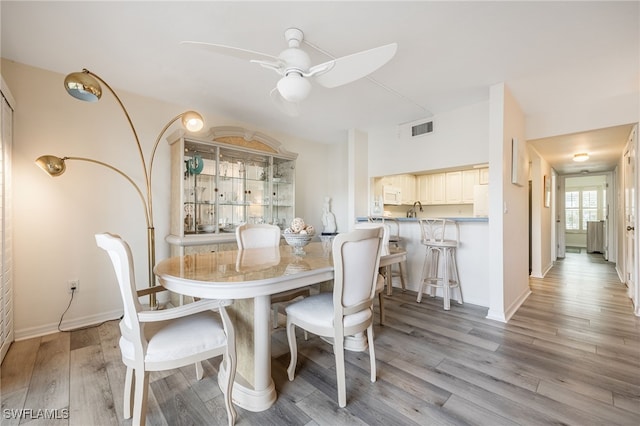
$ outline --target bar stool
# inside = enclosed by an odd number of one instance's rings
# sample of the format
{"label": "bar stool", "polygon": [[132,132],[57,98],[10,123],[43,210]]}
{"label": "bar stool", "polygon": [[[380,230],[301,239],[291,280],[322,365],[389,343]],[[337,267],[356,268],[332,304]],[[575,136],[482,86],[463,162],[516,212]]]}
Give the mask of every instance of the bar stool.
{"label": "bar stool", "polygon": [[[389,227],[389,246],[396,248],[403,249],[402,237],[400,237],[399,224],[398,219],[381,216],[369,216],[368,221],[372,223],[382,223]],[[405,262],[398,262],[398,270],[395,274],[392,266],[390,276],[388,277],[387,292],[388,297],[392,295],[393,285],[392,287],[393,276],[399,276],[401,284],[401,288],[403,292],[406,291],[405,276]]]}
{"label": "bar stool", "polygon": [[416,302],[421,303],[423,291],[428,290],[431,297],[435,297],[436,288],[443,288],[444,310],[450,310],[450,290],[457,290],[457,303],[462,304],[462,296],[456,260],[456,250],[459,245],[459,224],[453,220],[438,218],[419,219],[422,237],[421,242],[426,248],[426,253],[421,282]]}

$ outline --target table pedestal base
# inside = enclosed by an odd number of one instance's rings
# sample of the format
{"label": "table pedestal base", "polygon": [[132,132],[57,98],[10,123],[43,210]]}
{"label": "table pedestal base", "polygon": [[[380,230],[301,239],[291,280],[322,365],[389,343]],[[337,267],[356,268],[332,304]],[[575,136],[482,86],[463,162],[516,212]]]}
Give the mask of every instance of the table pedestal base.
{"label": "table pedestal base", "polygon": [[[255,390],[245,383],[242,377],[236,374],[236,379],[233,385],[232,394],[232,400],[235,405],[252,412],[258,412],[267,410],[275,403],[277,396],[276,390],[273,381],[264,389],[259,391]],[[219,368],[218,379],[218,384],[226,382],[227,374],[222,363]]]}

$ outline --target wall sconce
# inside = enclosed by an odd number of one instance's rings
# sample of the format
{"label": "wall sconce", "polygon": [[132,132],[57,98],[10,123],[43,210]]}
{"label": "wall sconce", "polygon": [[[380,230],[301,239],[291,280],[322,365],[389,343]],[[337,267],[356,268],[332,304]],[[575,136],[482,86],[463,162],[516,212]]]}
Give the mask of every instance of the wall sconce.
{"label": "wall sconce", "polygon": [[202,116],[194,111],[186,111],[174,117],[163,127],[154,143],[148,166],[144,156],[137,132],[125,107],[116,93],[102,78],[86,69],[82,71],[69,74],[64,81],[65,88],[70,95],[82,101],[95,102],[101,98],[102,92],[101,83],[111,92],[125,115],[131,129],[139,155],[145,178],[145,192],[125,173],[119,169],[105,162],[81,157],[58,157],[50,155],[41,156],[36,160],[36,164],[52,177],[61,176],[66,169],[66,160],[91,162],[109,168],[122,176],[135,188],[143,204],[147,229],[149,288],[141,293],[150,295],[150,308],[157,309],[155,290],[150,288],[156,286],[153,270],[155,263],[155,233],[153,221],[152,182],[151,178],[155,153],[162,136],[173,123],[179,119],[187,130],[194,132],[201,130],[205,125]]}
{"label": "wall sconce", "polygon": [[573,161],[578,162],[584,162],[588,160],[589,159],[589,155],[586,153],[577,153],[579,154],[575,154],[573,158]]}

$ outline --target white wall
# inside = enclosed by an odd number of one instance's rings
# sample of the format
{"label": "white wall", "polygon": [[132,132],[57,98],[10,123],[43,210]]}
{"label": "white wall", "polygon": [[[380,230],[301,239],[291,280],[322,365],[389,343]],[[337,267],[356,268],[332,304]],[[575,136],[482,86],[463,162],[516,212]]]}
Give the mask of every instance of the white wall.
{"label": "white wall", "polygon": [[524,116],[519,106],[503,82],[490,87],[490,155],[489,166],[490,210],[489,214],[490,246],[490,302],[488,318],[506,322],[513,314],[530,293],[528,282],[528,189],[526,185],[518,186],[511,183],[511,142],[514,137],[524,142]]}
{"label": "white wall", "polygon": [[[551,204],[548,208],[544,206],[544,179],[545,175],[550,181],[552,177],[552,171],[551,167],[539,154],[536,150],[530,147],[529,152],[531,163],[531,181],[532,185],[531,204],[531,225],[532,229],[531,254],[531,276],[535,277],[542,278],[553,265],[551,246],[552,226],[555,226],[552,216]],[[551,200],[553,203],[553,196]]]}
{"label": "white wall", "polygon": [[368,159],[369,157],[368,134],[358,130],[349,130],[348,152],[349,164],[348,168],[349,172],[347,184],[349,193],[349,214],[352,225],[355,221],[355,217],[366,216],[369,211],[369,207],[370,197],[368,193],[369,187]]}
{"label": "white wall", "polygon": [[[640,115],[638,98],[637,93],[629,93],[622,93],[618,96],[613,98],[602,98],[598,106],[594,107],[595,103],[584,103],[584,107],[567,109],[563,102],[545,104],[544,114],[534,115],[528,115],[526,122],[526,136],[530,140],[591,130],[599,129],[637,122]],[[557,84],[550,81],[549,84]],[[625,87],[634,87],[630,85]]]}
{"label": "white wall", "polygon": [[[328,162],[324,165],[328,168],[319,174],[319,179],[324,177],[328,180],[326,196],[332,197],[331,205],[332,211],[336,217],[337,232],[343,232],[349,229],[352,219],[348,212],[348,192],[345,184],[348,180],[348,163],[347,159],[348,143],[328,145]],[[312,186],[309,191],[315,192]],[[321,221],[317,224],[321,225]]]}
{"label": "white wall", "polygon": [[481,102],[432,117],[435,132],[413,138],[407,137],[401,138],[398,127],[370,129],[369,134],[369,176],[374,177],[394,174],[418,172],[485,163],[489,162],[489,102]]}
{"label": "white wall", "polygon": [[[79,279],[81,284],[61,327],[68,328],[117,317],[121,311],[121,302],[115,287],[113,270],[106,254],[96,247],[93,234],[106,231],[118,233],[130,243],[135,258],[137,287],[144,287],[148,284],[147,271],[146,228],[141,201],[129,183],[108,169],[84,162],[68,162],[66,174],[56,178],[49,177],[33,163],[36,158],[45,154],[83,156],[107,162],[121,169],[144,187],[142,169],[133,138],[124,116],[110,93],[104,93],[101,101],[92,105],[67,96],[62,83],[65,76],[2,59],[2,74],[18,102],[15,118],[14,160],[15,274],[15,326],[17,339],[55,331],[61,315],[68,303],[67,279]],[[296,181],[296,213],[320,229],[323,200],[326,194],[343,200],[346,195],[339,193],[340,186],[327,180],[327,170],[337,169],[344,162],[338,149],[303,140],[268,129],[263,129],[202,111],[207,128],[226,125],[240,126],[262,132],[282,142],[287,150],[298,153]],[[145,155],[149,155],[158,133],[169,119],[191,107],[164,103],[124,92],[118,92],[137,129]],[[167,257],[170,251],[164,240],[169,228],[169,151],[163,141],[157,152],[154,165],[153,190],[157,260]]]}

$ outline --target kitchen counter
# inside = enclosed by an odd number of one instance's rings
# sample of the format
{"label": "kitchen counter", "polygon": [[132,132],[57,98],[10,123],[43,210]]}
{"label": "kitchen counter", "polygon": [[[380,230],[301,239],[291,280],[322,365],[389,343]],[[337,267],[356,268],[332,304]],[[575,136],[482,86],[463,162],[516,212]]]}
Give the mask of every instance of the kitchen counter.
{"label": "kitchen counter", "polygon": [[[488,217],[441,217],[443,218],[452,220],[458,222],[488,222]],[[422,218],[427,218],[426,216],[424,217],[411,218],[403,217],[385,217],[385,219],[394,219],[400,222],[418,222]],[[368,217],[358,217],[356,220],[359,222],[364,222],[368,221]]]}
{"label": "kitchen counter", "polygon": [[[489,221],[487,217],[446,217],[457,222],[460,230],[460,244],[457,250],[457,261],[464,302],[485,307],[489,307]],[[398,223],[399,233],[402,240],[402,245],[407,252],[407,289],[418,292],[426,250],[421,241],[421,230],[418,222],[420,217],[416,218],[396,217]],[[357,217],[358,222],[367,221],[367,217]],[[438,297],[442,297],[441,290],[438,290]],[[392,228],[391,233],[397,232]]]}

